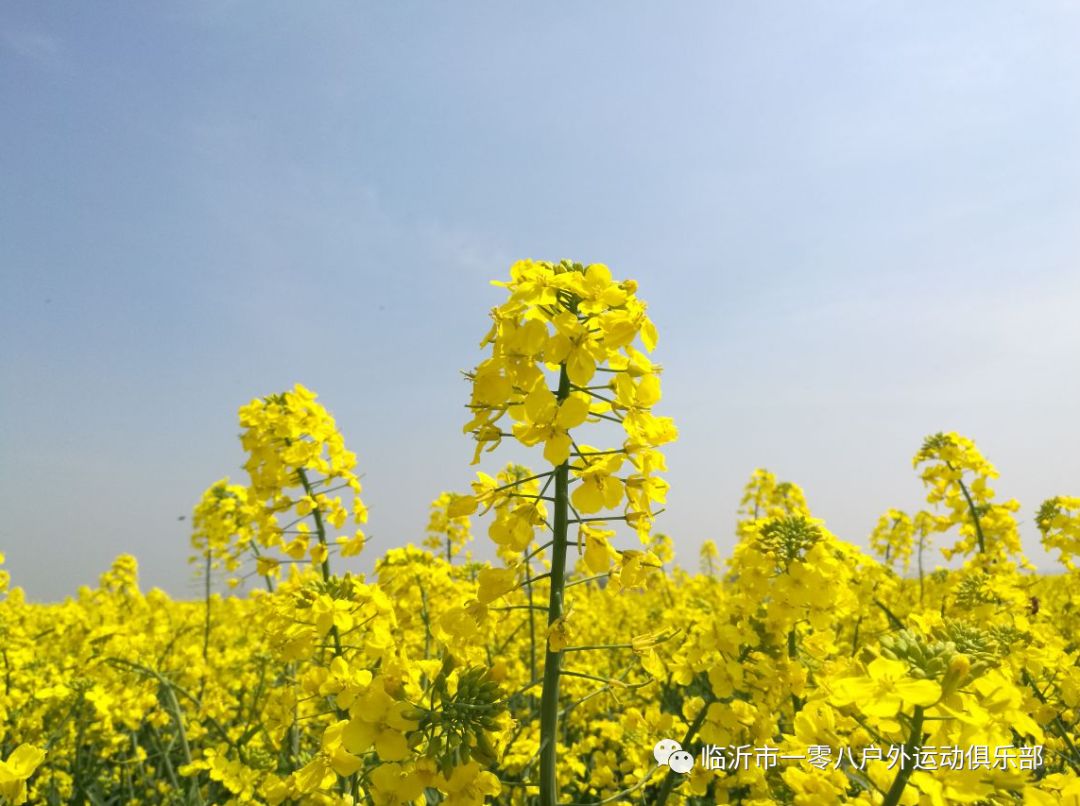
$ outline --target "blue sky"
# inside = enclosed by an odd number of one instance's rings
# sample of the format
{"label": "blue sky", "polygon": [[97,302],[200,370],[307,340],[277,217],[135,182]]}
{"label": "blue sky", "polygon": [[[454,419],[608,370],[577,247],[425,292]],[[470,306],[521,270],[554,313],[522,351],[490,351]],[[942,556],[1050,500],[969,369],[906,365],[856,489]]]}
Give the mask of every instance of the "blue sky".
{"label": "blue sky", "polygon": [[223,475],[242,480],[237,406],[300,381],[319,392],[359,457],[375,540],[368,552],[421,539],[428,502],[441,490],[467,487],[473,446],[460,432],[468,391],[459,374],[481,359],[477,345],[501,292],[487,285],[519,257],[601,261],[638,282],[662,335],[656,357],[665,365],[663,412],[676,418],[683,436],[669,451],[670,506],[660,522],[690,567],[705,537],[730,547],[739,489],[757,465],[799,483],[834,533],[862,544],[882,510],[921,502],[910,459],[927,433],[955,429],[974,438],[1001,471],[1000,494],[1021,499],[1024,536],[1039,562],[1031,516],[1046,496],[1080,492],[1080,50],[1080,6],[1069,3],[661,3],[515,4],[198,2],[167,4],[30,3],[0,5],[0,263],[4,292],[0,297],[0,545],[15,580],[35,599],[59,598],[93,581],[121,551],[139,556],[144,584],[189,596],[187,513],[204,488]]}

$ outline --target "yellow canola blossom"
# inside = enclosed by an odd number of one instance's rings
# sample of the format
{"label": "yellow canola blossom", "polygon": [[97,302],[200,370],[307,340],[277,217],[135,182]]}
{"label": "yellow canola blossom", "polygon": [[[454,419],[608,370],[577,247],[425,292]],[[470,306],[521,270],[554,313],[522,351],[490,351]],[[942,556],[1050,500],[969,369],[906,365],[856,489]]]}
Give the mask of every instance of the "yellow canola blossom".
{"label": "yellow canola blossom", "polygon": [[26,782],[34,773],[45,758],[45,752],[39,748],[26,744],[21,744],[4,760],[0,760],[0,795],[14,806],[25,803],[27,799]]}
{"label": "yellow canola blossom", "polygon": [[[438,493],[416,535],[391,535],[370,567],[352,564],[367,540],[358,464],[328,409],[303,385],[250,401],[239,410],[245,476],[211,483],[194,507],[191,548],[199,595],[188,602],[140,586],[136,558],[121,554],[99,579],[58,604],[31,603],[6,571],[0,572],[0,805],[89,803],[172,804],[546,806],[550,803],[931,806],[958,804],[1080,804],[1080,497],[1062,494],[1047,498],[1033,519],[1046,548],[1059,554],[1064,574],[1035,573],[1019,548],[1018,504],[994,493],[995,469],[967,436],[947,432],[928,437],[914,458],[927,498],[922,509],[887,509],[867,541],[842,539],[812,508],[801,487],[761,468],[752,473],[732,525],[701,524],[702,534],[675,540],[654,529],[669,498],[663,447],[679,435],[671,419],[661,415],[661,368],[652,359],[659,337],[633,280],[616,280],[607,265],[521,261],[513,265],[469,381],[467,431],[476,441],[476,459],[514,443],[532,465],[503,461],[457,492]],[[674,552],[692,538],[703,541],[697,574]],[[675,742],[693,761],[683,772],[659,751]],[[491,545],[471,545],[474,527]]]}

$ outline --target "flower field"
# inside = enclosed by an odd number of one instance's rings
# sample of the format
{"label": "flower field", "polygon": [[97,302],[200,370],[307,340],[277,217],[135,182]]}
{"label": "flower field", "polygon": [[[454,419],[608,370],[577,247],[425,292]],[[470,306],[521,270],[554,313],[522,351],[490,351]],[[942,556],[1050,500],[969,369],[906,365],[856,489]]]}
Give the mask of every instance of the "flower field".
{"label": "flower field", "polygon": [[[967,436],[941,432],[914,446],[914,471],[926,485],[925,510],[885,512],[869,539],[872,555],[830,533],[796,485],[759,469],[749,478],[736,523],[704,526],[735,546],[728,557],[707,541],[688,568],[663,532],[665,446],[677,438],[676,421],[662,412],[658,335],[634,281],[616,281],[606,266],[522,261],[512,267],[462,398],[478,471],[471,489],[444,492],[433,500],[427,534],[376,559],[371,575],[344,574],[342,560],[365,551],[367,512],[359,478],[364,446],[350,446],[323,402],[302,385],[252,400],[238,411],[246,477],[211,483],[192,513],[192,566],[205,584],[205,598],[185,602],[139,588],[136,559],[121,555],[99,583],[61,604],[31,604],[0,570],[0,803],[95,804],[668,804],[1080,804],[1080,683],[1075,556],[1080,553],[1080,497],[1048,497],[1035,518],[1045,547],[1060,554],[1063,574],[1037,575],[1021,551],[1016,502],[999,500],[991,486],[998,473]],[[503,442],[535,449],[529,468],[498,456]],[[217,593],[213,580],[229,580],[231,595]],[[934,570],[943,553],[952,570]]]}

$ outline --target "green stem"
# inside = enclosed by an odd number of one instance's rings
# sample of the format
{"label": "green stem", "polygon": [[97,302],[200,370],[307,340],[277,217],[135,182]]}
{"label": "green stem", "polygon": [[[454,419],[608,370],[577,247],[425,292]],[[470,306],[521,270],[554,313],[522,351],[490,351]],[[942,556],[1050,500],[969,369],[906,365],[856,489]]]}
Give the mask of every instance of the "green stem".
{"label": "green stem", "polygon": [[[270,593],[274,593],[274,587],[272,579],[269,575],[262,575],[268,592]],[[256,544],[252,542],[251,548],[256,559],[257,560],[261,555]]]}
{"label": "green stem", "polygon": [[[327,548],[327,540],[325,524],[319,507],[317,503],[312,511],[316,527],[316,535],[321,545]],[[357,778],[355,773],[351,776],[338,776],[338,787],[341,794],[355,793],[357,789]],[[333,640],[335,657],[343,657],[343,650],[340,632],[336,624],[332,624],[330,631]],[[297,475],[306,494],[314,501],[315,495],[304,468],[298,466]],[[321,569],[323,580],[328,583],[331,578],[331,574],[329,562],[329,552],[321,562]],[[337,707],[337,715],[339,719],[346,719],[349,712]]]}
{"label": "green stem", "polygon": [[[980,521],[975,505],[961,477],[957,479],[961,491],[968,505],[970,513],[976,533],[980,555],[986,552],[985,540]],[[947,463],[950,470],[954,470],[951,464]]]}
{"label": "green stem", "polygon": [[[1071,739],[1068,730],[1061,720],[1059,715],[1055,714],[1053,721],[1056,731],[1071,752],[1071,757],[1062,755],[1075,772],[1080,772],[1080,765],[1076,762],[1080,758],[1080,754]],[[1023,680],[1032,689],[1036,696],[1043,704],[1047,703],[1046,697],[1039,689],[1034,679],[1024,669],[1023,674]]]}
{"label": "green stem", "polygon": [[[689,726],[681,742],[683,748],[687,747],[705,721],[710,701],[703,704],[693,723]],[[675,784],[677,779],[681,777],[669,768],[659,791],[655,802],[656,806],[664,806]]]}
{"label": "green stem", "polygon": [[924,550],[926,534],[920,530],[917,560],[918,558],[919,586],[919,602],[920,608],[924,606],[924,597],[925,595],[924,580],[923,550]]}
{"label": "green stem", "polygon": [[[525,562],[526,580],[526,587],[528,599],[529,635],[529,650],[530,680],[536,679],[537,671],[536,618],[532,580],[531,558],[526,558]],[[536,702],[535,695],[530,693],[529,702],[529,708],[530,714],[535,714]]]}
{"label": "green stem", "polygon": [[[901,758],[901,768],[897,773],[890,788],[886,794],[882,806],[897,806],[909,779],[914,771],[915,763],[905,763]],[[923,727],[924,713],[922,706],[916,706],[914,713],[910,734],[905,749],[908,755],[912,754],[915,747],[921,744]]]}
{"label": "green stem", "polygon": [[[523,559],[527,563],[552,545],[552,541],[548,541],[532,551]],[[535,580],[536,576],[531,579]]]}
{"label": "green stem", "polygon": [[[327,546],[326,532],[321,510],[316,502],[312,512],[316,526],[316,533],[320,544]],[[304,468],[300,466],[297,470],[297,475],[306,494],[314,501],[315,495]],[[329,581],[331,575],[328,555],[321,563],[321,570],[324,581]]]}
{"label": "green stem", "polygon": [[582,672],[567,670],[562,670],[561,675],[589,680],[619,687],[627,690],[631,690],[649,685],[654,681],[651,678],[641,683],[633,684],[628,684],[619,679],[594,675]]}
{"label": "green stem", "polygon": [[206,560],[204,592],[205,596],[205,618],[203,642],[203,653],[204,665],[208,668],[209,645],[211,628],[211,556],[208,549]]}
{"label": "green stem", "polygon": [[504,490],[524,484],[528,482],[540,479],[551,475],[551,471],[524,478],[516,480],[507,484],[497,487],[490,491],[490,494],[498,493]]}
{"label": "green stem", "polygon": [[606,578],[610,575],[607,573],[603,573],[575,580],[566,584],[566,589],[578,585],[583,584],[600,579]]}
{"label": "green stem", "polygon": [[[557,758],[558,708],[562,653],[552,651],[549,642],[546,649],[541,699],[540,798],[540,806],[558,806],[558,790],[556,770]],[[549,627],[562,617],[567,547],[569,496],[569,459],[555,469],[554,495],[555,499],[548,618]],[[565,367],[561,365],[557,398],[560,403],[568,398],[570,390],[570,381]]]}
{"label": "green stem", "polygon": [[[183,756],[186,765],[190,765],[193,761],[184,724],[184,716],[172,686],[162,681],[167,695],[168,705],[173,717]],[[203,803],[199,787],[198,776],[192,779],[189,791],[189,798],[197,804]]]}
{"label": "green stem", "polygon": [[150,727],[150,736],[156,748],[163,767],[165,768],[166,774],[175,790],[180,791],[181,787],[180,782],[177,776],[168,751],[164,746],[157,728],[152,725]]}
{"label": "green stem", "polygon": [[[317,504],[312,511],[316,527],[316,534],[320,544],[325,547],[327,543],[326,531],[321,511]],[[314,501],[315,496],[304,468],[300,466],[297,470],[297,475],[306,494]],[[334,643],[336,657],[342,657],[342,648],[340,634],[336,625],[332,625],[330,630]],[[331,574],[328,555],[321,562],[321,570],[324,582],[330,582]]]}
{"label": "green stem", "polygon": [[[787,650],[789,659],[793,661],[797,661],[798,652],[796,627],[792,625],[787,638]],[[803,704],[800,698],[793,692],[791,694],[791,701],[793,709],[792,719],[794,720],[795,716],[801,709]]]}
{"label": "green stem", "polygon": [[877,599],[874,599],[873,602],[886,616],[893,627],[899,630],[905,629],[905,625],[884,603]]}
{"label": "green stem", "polygon": [[424,625],[425,630],[424,643],[424,659],[427,660],[430,656],[430,645],[433,637],[431,632],[430,617],[428,606],[428,599],[426,590],[420,578],[417,576],[417,586],[420,592],[421,598],[421,615]]}

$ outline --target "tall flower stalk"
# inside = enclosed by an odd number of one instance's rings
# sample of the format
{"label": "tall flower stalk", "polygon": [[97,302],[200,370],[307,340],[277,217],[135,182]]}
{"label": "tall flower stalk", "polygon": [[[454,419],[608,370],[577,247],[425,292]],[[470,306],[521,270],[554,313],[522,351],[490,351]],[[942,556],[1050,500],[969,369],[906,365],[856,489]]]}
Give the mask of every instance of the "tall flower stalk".
{"label": "tall flower stalk", "polygon": [[[477,441],[474,463],[508,436],[527,447],[542,445],[549,471],[502,484],[482,473],[475,487],[477,503],[497,512],[490,533],[508,567],[481,579],[482,603],[518,586],[532,587],[540,578],[527,571],[528,561],[549,547],[547,630],[540,709],[540,804],[553,806],[558,802],[557,747],[560,684],[564,652],[573,633],[565,594],[571,524],[577,527],[577,543],[587,569],[597,577],[609,575],[615,590],[639,577],[643,551],[616,551],[610,543],[617,533],[607,525],[621,522],[634,530],[643,544],[649,544],[655,507],[664,503],[668,484],[656,475],[667,468],[657,447],[678,436],[671,418],[653,416],[651,408],[660,398],[659,369],[634,345],[637,341],[650,353],[658,337],[633,280],[614,282],[607,266],[523,261],[512,265],[510,281],[494,283],[507,289],[508,300],[492,311],[493,326],[480,346],[490,347],[491,355],[470,373],[472,418],[464,427]],[[580,434],[587,423],[599,431],[621,425],[622,447],[600,451],[585,444]],[[538,548],[534,541],[535,529],[544,526],[551,540]],[[539,493],[522,493],[523,484],[544,481]],[[545,501],[552,505],[551,521],[547,521]],[[518,582],[520,569],[526,569],[526,580]],[[512,422],[508,432],[502,422],[507,417]]]}

